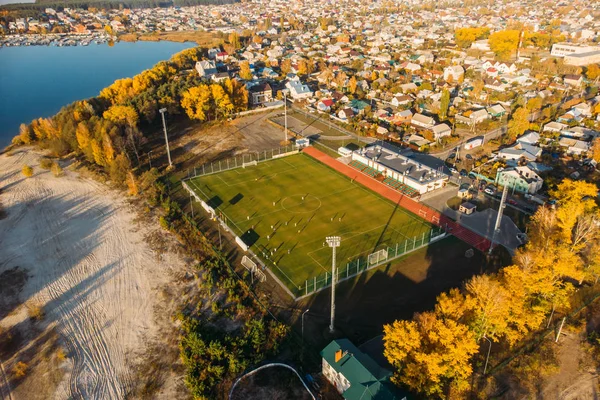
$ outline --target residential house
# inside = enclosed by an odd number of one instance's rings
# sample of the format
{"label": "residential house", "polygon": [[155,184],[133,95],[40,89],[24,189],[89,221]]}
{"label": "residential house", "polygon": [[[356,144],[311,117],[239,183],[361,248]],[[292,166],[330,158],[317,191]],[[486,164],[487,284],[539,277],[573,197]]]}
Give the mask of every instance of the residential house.
{"label": "residential house", "polygon": [[570,155],[583,155],[589,151],[590,146],[588,142],[566,137],[561,137],[559,140],[559,144],[561,147],[566,149],[566,153]]}
{"label": "residential house", "polygon": [[442,124],[435,125],[432,129],[434,136],[435,140],[438,141],[443,137],[450,136],[452,132],[451,128],[445,123],[440,123]]}
{"label": "residential house", "polygon": [[498,158],[501,158],[505,160],[517,160],[524,159],[528,161],[534,161],[542,155],[542,149],[534,145],[525,143],[518,142],[513,146],[508,148],[504,148],[498,151]]}
{"label": "residential house", "polygon": [[212,75],[212,80],[216,82],[221,82],[230,78],[230,76],[228,72],[218,72]]}
{"label": "residential house", "polygon": [[406,396],[399,393],[397,389],[393,387],[390,381],[392,373],[378,365],[371,357],[363,352],[347,339],[332,340],[321,352],[322,360],[322,374],[337,390],[346,400],[406,400]]}
{"label": "residential house", "polygon": [[217,70],[216,65],[214,61],[207,60],[204,60],[196,62],[195,68],[198,73],[200,77],[205,77],[209,78],[213,75],[217,73]]}
{"label": "residential house", "polygon": [[535,194],[542,188],[543,180],[532,170],[527,166],[519,166],[515,167],[502,169],[500,167],[497,172],[495,182],[501,186],[507,186],[511,189],[517,192],[524,193]]}
{"label": "residential house", "polygon": [[583,83],[583,76],[579,74],[570,74],[564,76],[563,80],[566,85],[569,85],[575,87],[580,87]]}
{"label": "residential house", "polygon": [[291,96],[294,100],[305,99],[312,97],[313,93],[308,86],[297,80],[293,80],[287,82],[285,86],[289,91]]}
{"label": "residential house", "polygon": [[505,115],[506,111],[504,107],[499,104],[495,105],[487,108],[486,110],[490,116],[491,116],[495,118],[500,118]]}
{"label": "residential house", "polygon": [[464,69],[462,66],[456,65],[445,67],[443,73],[443,77],[445,81],[448,81],[451,76],[452,81],[457,82],[461,80],[463,78],[464,74]]}
{"label": "residential house", "polygon": [[480,109],[482,110],[473,111],[469,116],[470,121],[473,125],[474,124],[480,123],[489,118],[488,110],[484,109]]}
{"label": "residential house", "polygon": [[344,108],[338,112],[338,118],[339,118],[344,121],[348,121],[350,119],[355,115],[354,111],[350,108]]}
{"label": "residential house", "polygon": [[394,123],[398,125],[401,124],[410,124],[413,116],[413,114],[411,110],[405,110],[395,113],[394,115]]}
{"label": "residential house", "polygon": [[331,108],[334,103],[334,100],[332,99],[322,99],[316,104],[317,110],[321,111],[322,112],[329,112]]}
{"label": "residential house", "polygon": [[251,104],[255,106],[270,102],[273,100],[273,92],[271,86],[267,83],[262,83],[257,85],[252,86],[249,90],[250,100]]}
{"label": "residential house", "polygon": [[391,103],[393,106],[397,107],[401,105],[406,105],[410,104],[413,100],[411,96],[405,95],[397,95],[392,98]]}
{"label": "residential house", "polygon": [[363,101],[357,99],[353,99],[349,104],[350,108],[357,114],[363,114],[366,108],[369,107],[369,104]]}
{"label": "residential house", "polygon": [[431,117],[429,117],[419,113],[415,113],[412,118],[411,120],[411,124],[417,127],[431,130],[435,125],[435,120]]}
{"label": "residential house", "polygon": [[553,122],[550,122],[545,125],[544,126],[543,131],[548,132],[560,132],[566,128],[567,128],[567,125],[559,122]]}

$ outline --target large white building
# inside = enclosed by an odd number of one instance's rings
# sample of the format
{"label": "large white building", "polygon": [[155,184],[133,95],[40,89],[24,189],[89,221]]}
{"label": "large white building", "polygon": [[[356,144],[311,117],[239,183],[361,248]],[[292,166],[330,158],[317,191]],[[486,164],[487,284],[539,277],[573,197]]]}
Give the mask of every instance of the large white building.
{"label": "large white building", "polygon": [[403,155],[392,146],[375,144],[361,149],[352,153],[352,160],[357,161],[376,170],[385,176],[385,178],[392,179],[410,187],[419,194],[423,194],[444,187],[449,180],[449,176],[440,169],[431,168],[410,157],[409,154]]}
{"label": "large white building", "polygon": [[567,43],[557,43],[553,45],[551,51],[551,55],[557,57],[561,57],[570,56],[576,54],[587,53],[596,51],[600,51],[600,46],[584,46],[575,44]]}

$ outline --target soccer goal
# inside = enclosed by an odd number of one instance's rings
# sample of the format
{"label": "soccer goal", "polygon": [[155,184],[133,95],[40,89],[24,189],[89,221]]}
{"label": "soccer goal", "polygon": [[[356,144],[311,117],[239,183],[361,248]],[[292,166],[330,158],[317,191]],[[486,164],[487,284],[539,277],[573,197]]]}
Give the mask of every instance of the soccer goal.
{"label": "soccer goal", "polygon": [[256,166],[258,162],[255,159],[254,161],[244,162],[242,164],[242,168],[246,168],[248,166]]}
{"label": "soccer goal", "polygon": [[253,280],[255,276],[260,282],[265,282],[266,280],[266,276],[258,267],[256,263],[246,256],[243,256],[241,263],[245,268],[249,270],[252,275]]}
{"label": "soccer goal", "polygon": [[388,250],[386,249],[382,249],[373,253],[368,256],[368,261],[369,265],[375,265],[380,263],[388,259]]}

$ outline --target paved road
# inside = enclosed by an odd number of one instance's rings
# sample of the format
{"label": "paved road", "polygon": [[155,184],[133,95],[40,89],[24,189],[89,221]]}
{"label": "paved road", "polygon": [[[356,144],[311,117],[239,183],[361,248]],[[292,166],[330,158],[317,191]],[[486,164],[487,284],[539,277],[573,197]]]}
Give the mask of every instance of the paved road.
{"label": "paved road", "polygon": [[507,129],[506,125],[505,125],[484,133],[474,133],[468,130],[457,130],[457,133],[461,134],[462,138],[458,143],[453,143],[448,147],[442,150],[430,152],[430,154],[443,160],[447,159],[450,154],[457,151],[455,150],[460,146],[460,154],[469,154],[478,150],[480,148],[476,148],[469,150],[465,150],[463,146],[470,139],[480,136],[484,136],[484,143],[501,136],[505,133]]}

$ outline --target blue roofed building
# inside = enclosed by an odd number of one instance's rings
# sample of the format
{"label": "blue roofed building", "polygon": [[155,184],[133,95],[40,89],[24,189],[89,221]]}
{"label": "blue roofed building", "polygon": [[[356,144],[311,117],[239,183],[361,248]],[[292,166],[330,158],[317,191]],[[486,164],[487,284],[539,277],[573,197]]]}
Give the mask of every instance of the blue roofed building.
{"label": "blue roofed building", "polygon": [[409,398],[400,392],[390,381],[392,373],[375,362],[371,357],[360,350],[351,342],[347,339],[338,339],[333,341],[321,351],[322,361],[322,373],[336,388],[346,400],[405,400]]}

